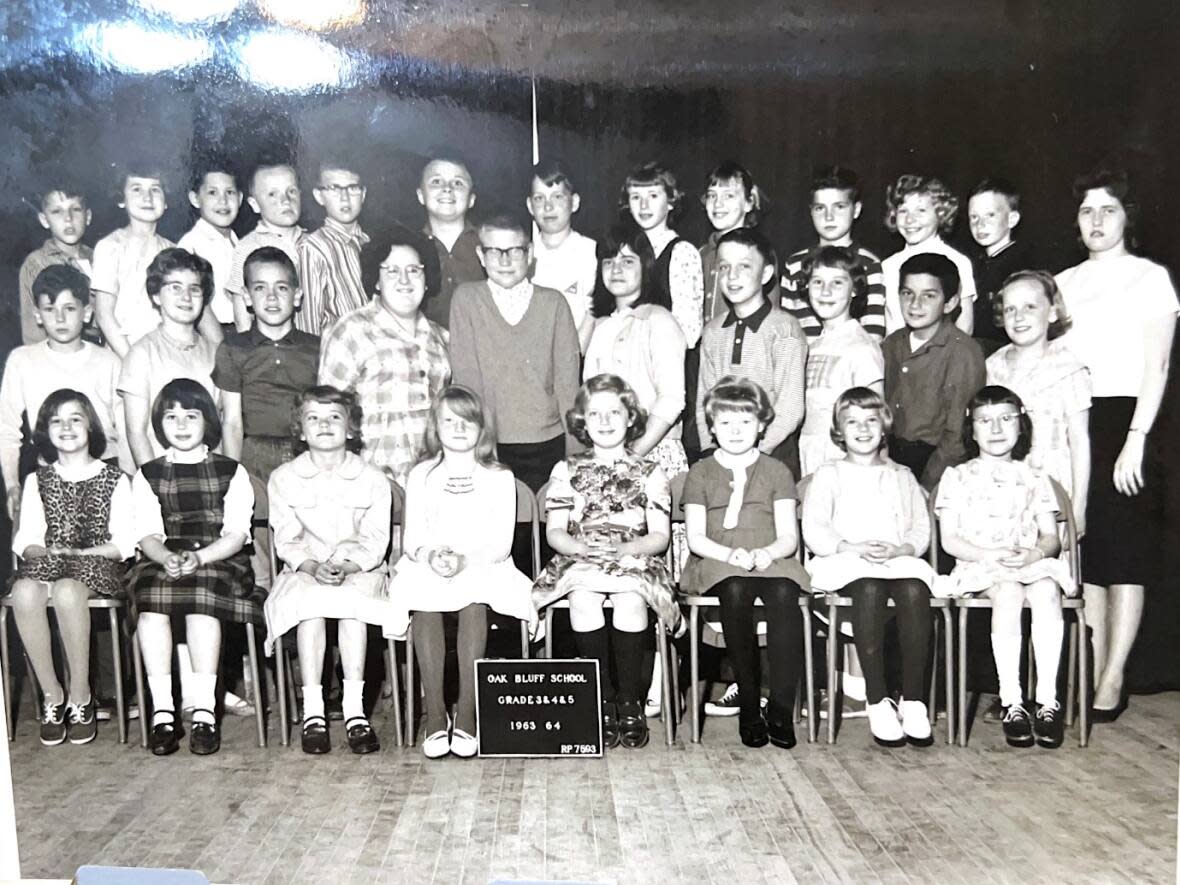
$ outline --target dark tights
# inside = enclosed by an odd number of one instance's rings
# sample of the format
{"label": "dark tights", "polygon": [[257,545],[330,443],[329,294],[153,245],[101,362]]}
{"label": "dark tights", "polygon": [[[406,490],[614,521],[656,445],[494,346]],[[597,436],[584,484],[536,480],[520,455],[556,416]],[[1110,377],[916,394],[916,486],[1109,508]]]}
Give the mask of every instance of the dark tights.
{"label": "dark tights", "polygon": [[[641,702],[645,697],[651,673],[650,665],[645,672],[643,665],[645,657],[644,650],[648,630],[632,633],[605,626],[595,630],[582,632],[573,631],[575,645],[579,657],[597,659],[599,663],[601,693],[603,701],[608,703]],[[613,680],[610,665],[612,652],[615,667]]]}
{"label": "dark tights", "polygon": [[755,600],[761,598],[763,605],[761,616],[767,623],[767,653],[770,702],[780,715],[790,715],[793,711],[800,668],[800,650],[802,622],[798,601],[800,592],[798,585],[786,578],[732,576],[712,587],[709,594],[719,596],[721,607],[721,620],[726,649],[736,675],[743,722],[760,717],[760,683],[758,669],[759,658],[754,609]]}
{"label": "dark tights", "polygon": [[[426,711],[426,735],[446,728],[447,714],[444,693],[444,679],[446,647],[442,612],[414,612],[412,626],[414,648],[421,677]],[[475,735],[475,708],[474,661],[483,656],[487,638],[487,607],[482,604],[472,604],[459,611],[456,648],[458,661],[459,691],[456,707],[455,726],[470,734]]]}
{"label": "dark tights", "polygon": [[902,694],[906,700],[919,700],[924,697],[923,684],[931,629],[929,591],[925,583],[915,579],[890,579],[864,578],[851,582],[841,592],[853,599],[852,616],[855,644],[866,680],[867,701],[871,704],[882,701],[887,694],[883,653],[886,623],[890,615],[887,603],[891,597],[894,602],[902,660]]}

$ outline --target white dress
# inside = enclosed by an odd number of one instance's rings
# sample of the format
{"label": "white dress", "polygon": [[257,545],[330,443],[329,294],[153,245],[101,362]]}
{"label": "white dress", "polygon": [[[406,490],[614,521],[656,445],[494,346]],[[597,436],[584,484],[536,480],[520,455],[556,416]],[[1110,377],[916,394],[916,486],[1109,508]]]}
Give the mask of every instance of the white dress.
{"label": "white dress", "polygon": [[[476,466],[470,478],[449,478],[445,463],[433,461],[416,464],[407,477],[404,553],[397,562],[388,588],[393,616],[386,628],[386,635],[404,639],[412,611],[457,611],[475,603],[485,604],[500,614],[520,619],[534,628],[538,618],[532,603],[532,581],[516,568],[510,556],[516,521],[516,484],[511,470]],[[449,579],[438,575],[425,560],[416,561],[410,557],[421,546],[434,547],[446,546],[467,558],[466,567]]]}
{"label": "white dress", "polygon": [[[807,486],[803,506],[803,539],[813,555],[806,565],[813,593],[838,592],[854,580],[870,577],[886,579],[919,579],[930,587],[934,586],[934,571],[922,557],[930,544],[930,526],[925,495],[910,470],[891,461],[878,465],[861,465],[843,460],[823,464],[818,468]],[[836,552],[840,541],[856,543],[870,540],[912,545],[916,555],[895,557],[883,563],[874,563],[853,552]]]}
{"label": "white dress", "polygon": [[[274,640],[304,620],[316,618],[351,619],[384,627],[392,621],[394,611],[388,602],[386,554],[389,545],[392,516],[392,497],[389,481],[381,471],[350,452],[335,469],[320,469],[307,452],[274,470],[269,481],[269,518],[274,534],[275,553],[283,565],[266,600],[264,608],[268,631],[266,653],[273,654]],[[361,568],[337,586],[321,584],[312,575],[295,570],[306,560],[337,562],[351,561]]]}

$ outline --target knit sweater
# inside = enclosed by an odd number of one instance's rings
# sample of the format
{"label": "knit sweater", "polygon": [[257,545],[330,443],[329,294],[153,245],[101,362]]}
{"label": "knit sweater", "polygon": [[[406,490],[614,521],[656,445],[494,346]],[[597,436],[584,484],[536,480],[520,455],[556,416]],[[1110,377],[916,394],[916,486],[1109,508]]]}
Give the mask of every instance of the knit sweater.
{"label": "knit sweater", "polygon": [[528,307],[519,322],[512,326],[505,320],[495,304],[487,281],[460,284],[454,292],[450,315],[450,350],[453,382],[468,386],[481,396],[500,443],[541,443],[565,432],[565,412],[573,406],[579,385],[580,348],[576,328],[564,296],[553,290],[535,286]]}

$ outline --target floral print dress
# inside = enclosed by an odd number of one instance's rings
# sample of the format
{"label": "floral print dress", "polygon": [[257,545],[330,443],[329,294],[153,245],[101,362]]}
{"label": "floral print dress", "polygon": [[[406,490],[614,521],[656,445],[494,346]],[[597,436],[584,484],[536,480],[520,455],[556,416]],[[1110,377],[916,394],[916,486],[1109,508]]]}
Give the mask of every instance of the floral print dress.
{"label": "floral print dress", "polygon": [[[647,507],[670,513],[671,498],[668,480],[661,467],[651,462],[628,455],[611,464],[602,463],[588,453],[573,456],[553,466],[545,502],[546,514],[568,512],[570,536],[580,539],[607,538],[616,543],[647,534]],[[629,555],[618,557],[594,551],[584,555],[554,555],[534,584],[533,599],[538,610],[580,589],[600,593],[637,592],[670,628],[677,626],[681,617],[665,558],[661,555]]]}

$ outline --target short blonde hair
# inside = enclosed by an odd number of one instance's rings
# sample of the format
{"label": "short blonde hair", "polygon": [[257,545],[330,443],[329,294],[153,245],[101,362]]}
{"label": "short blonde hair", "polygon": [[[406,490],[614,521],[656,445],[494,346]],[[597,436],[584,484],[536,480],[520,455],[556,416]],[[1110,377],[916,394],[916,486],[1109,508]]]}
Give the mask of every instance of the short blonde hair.
{"label": "short blonde hair", "polygon": [[837,399],[833,407],[831,433],[831,437],[835,445],[845,451],[845,444],[841,427],[844,413],[852,406],[877,411],[881,419],[883,433],[879,450],[883,450],[887,445],[887,438],[892,429],[894,419],[892,411],[881,395],[867,387],[860,386],[846,389]]}

